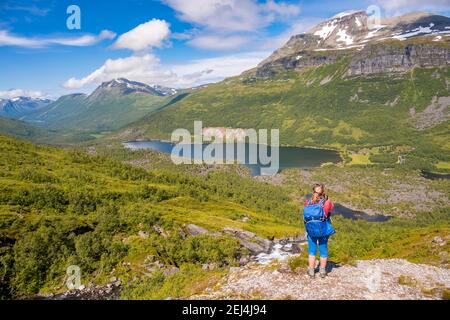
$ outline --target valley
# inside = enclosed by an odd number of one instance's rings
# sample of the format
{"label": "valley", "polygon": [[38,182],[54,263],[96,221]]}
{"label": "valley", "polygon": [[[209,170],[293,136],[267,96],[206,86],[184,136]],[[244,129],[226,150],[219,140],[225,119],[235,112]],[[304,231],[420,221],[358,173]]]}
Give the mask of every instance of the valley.
{"label": "valley", "polygon": [[[177,89],[143,83],[119,77],[103,82],[91,94],[75,93],[39,103],[24,98],[21,105],[2,101],[0,120],[0,299],[315,299],[324,294],[320,284],[327,284],[329,299],[449,299],[450,201],[450,69],[449,17],[428,14],[412,14],[388,19],[375,30],[369,29],[367,13],[358,11],[334,16],[305,33],[296,35],[255,68],[219,82],[193,88]],[[276,175],[260,175],[252,167],[237,163],[228,165],[174,164],[169,155],[172,145],[169,141],[172,131],[181,127],[192,133],[194,122],[200,120],[208,128],[280,129],[281,169]],[[318,284],[306,277],[307,255],[302,209],[313,183],[324,182],[328,195],[335,205],[331,218],[337,231],[330,241],[330,275]],[[81,271],[81,288],[67,290],[68,266],[78,266]],[[374,268],[385,275],[375,289],[365,280]]]}

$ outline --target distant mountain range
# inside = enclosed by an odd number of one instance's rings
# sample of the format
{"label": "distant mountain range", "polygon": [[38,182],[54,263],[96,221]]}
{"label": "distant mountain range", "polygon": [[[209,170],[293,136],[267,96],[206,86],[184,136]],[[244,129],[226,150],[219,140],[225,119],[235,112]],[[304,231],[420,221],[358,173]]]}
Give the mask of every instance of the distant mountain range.
{"label": "distant mountain range", "polygon": [[150,113],[158,109],[177,95],[178,91],[172,88],[168,88],[156,85],[151,86],[146,84],[121,78],[103,83],[89,95],[83,94],[73,94],[62,96],[54,102],[48,104],[41,108],[29,112],[20,119],[22,119],[36,126],[43,127],[55,130],[69,130],[96,133],[107,131],[115,130],[141,118]]}
{"label": "distant mountain range", "polygon": [[0,116],[18,119],[27,114],[31,112],[36,111],[48,105],[54,101],[49,99],[39,98],[35,98],[20,96],[22,97],[18,97],[10,99],[0,99]]}

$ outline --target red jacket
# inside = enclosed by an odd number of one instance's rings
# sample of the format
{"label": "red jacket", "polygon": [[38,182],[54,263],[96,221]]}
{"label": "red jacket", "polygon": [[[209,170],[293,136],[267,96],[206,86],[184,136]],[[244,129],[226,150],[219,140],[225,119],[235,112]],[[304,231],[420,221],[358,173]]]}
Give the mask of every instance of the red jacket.
{"label": "red jacket", "polygon": [[[332,202],[330,201],[332,200],[327,199],[324,204],[323,208],[326,216],[328,218],[330,213],[333,208],[334,207]],[[307,200],[304,206],[310,205],[309,200]]]}

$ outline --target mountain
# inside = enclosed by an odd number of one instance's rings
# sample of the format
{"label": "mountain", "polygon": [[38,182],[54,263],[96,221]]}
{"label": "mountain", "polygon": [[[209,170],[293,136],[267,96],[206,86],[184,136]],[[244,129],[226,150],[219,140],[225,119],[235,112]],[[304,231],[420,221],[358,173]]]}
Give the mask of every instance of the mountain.
{"label": "mountain", "polygon": [[133,93],[137,93],[148,94],[158,96],[170,96],[175,94],[178,92],[172,88],[168,88],[157,85],[148,85],[140,82],[132,81],[122,78],[118,78],[111,81],[102,83],[89,97],[89,99],[93,100],[112,95],[116,95],[120,94],[124,95]]}
{"label": "mountain", "polygon": [[0,99],[0,116],[18,119],[27,114],[38,110],[50,104],[53,100],[41,98],[34,98],[22,96],[10,99]]}
{"label": "mountain", "polygon": [[450,63],[449,47],[441,45],[447,43],[450,33],[450,18],[442,16],[421,13],[411,14],[382,20],[380,25],[371,25],[371,21],[366,12],[346,12],[335,16],[321,23],[306,33],[293,36],[287,43],[258,65],[253,74],[258,77],[271,76],[278,71],[297,70],[307,67],[333,63],[345,56],[352,55],[351,66],[347,75],[372,74],[397,71],[404,72],[415,66],[429,67],[446,65]]}
{"label": "mountain", "polygon": [[81,94],[74,94],[62,96],[56,101],[38,110],[23,117],[23,120],[38,126],[58,130],[71,130],[79,132],[98,133],[117,129],[137,120],[159,108],[170,101],[178,92],[174,89],[166,88],[158,86],[151,86],[141,83],[121,78],[103,83],[89,95]]}
{"label": "mountain", "polygon": [[280,142],[284,145],[324,147],[340,150],[344,155],[348,152],[370,152],[383,154],[377,156],[380,161],[395,162],[398,154],[406,154],[409,162],[418,167],[431,166],[438,161],[449,161],[450,135],[448,128],[450,117],[450,33],[450,18],[426,14],[412,14],[383,21],[384,25],[376,32],[367,28],[367,15],[361,11],[338,15],[320,24],[307,33],[293,36],[288,42],[255,68],[235,77],[192,91],[190,95],[155,114],[129,126],[119,135],[122,139],[153,138],[169,139],[172,131],[177,128],[186,128],[192,132],[194,120],[203,120],[203,127],[222,127],[268,129],[280,129]]}
{"label": "mountain", "polygon": [[2,117],[0,117],[0,134],[13,136],[15,137],[35,140],[43,138],[50,134],[45,129],[41,128],[37,128],[30,125],[25,122],[19,120]]}

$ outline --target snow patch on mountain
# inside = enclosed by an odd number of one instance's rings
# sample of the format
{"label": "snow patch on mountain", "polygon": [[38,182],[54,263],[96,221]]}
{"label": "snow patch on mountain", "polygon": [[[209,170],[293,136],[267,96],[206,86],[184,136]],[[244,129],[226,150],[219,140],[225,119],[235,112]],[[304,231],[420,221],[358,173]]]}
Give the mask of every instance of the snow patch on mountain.
{"label": "snow patch on mountain", "polygon": [[354,41],[351,35],[348,35],[346,30],[339,30],[337,34],[338,38],[337,39],[338,42],[343,42],[347,45],[346,46],[352,45],[354,42]]}
{"label": "snow patch on mountain", "polygon": [[328,38],[335,29],[336,29],[337,25],[335,21],[332,22],[327,24],[322,27],[323,28],[319,30],[314,33],[314,35],[316,35],[324,39]]}

